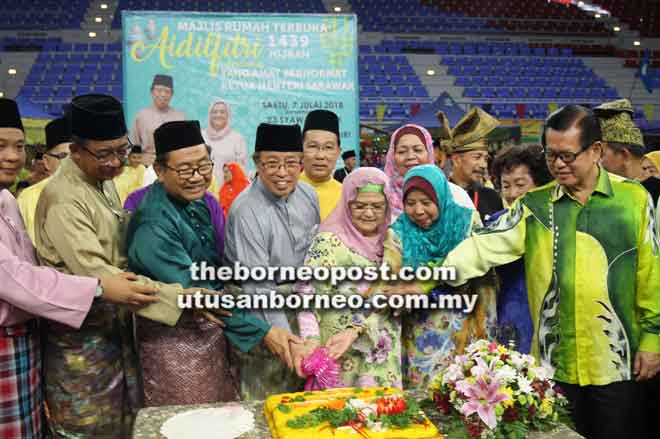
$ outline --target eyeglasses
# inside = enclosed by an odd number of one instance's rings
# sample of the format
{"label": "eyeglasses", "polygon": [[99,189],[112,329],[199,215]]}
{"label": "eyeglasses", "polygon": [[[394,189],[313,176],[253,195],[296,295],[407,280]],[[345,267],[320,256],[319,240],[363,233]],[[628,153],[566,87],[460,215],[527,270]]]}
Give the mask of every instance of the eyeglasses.
{"label": "eyeglasses", "polygon": [[173,168],[163,164],[164,167],[177,173],[177,176],[182,179],[187,180],[193,177],[197,173],[203,177],[210,175],[214,167],[214,163],[212,162],[206,162],[194,168],[190,168],[180,169]]}
{"label": "eyeglasses", "polygon": [[348,204],[350,208],[357,213],[367,212],[367,210],[371,210],[375,213],[383,213],[386,209],[386,203],[372,203],[374,204],[356,202],[352,202]]}
{"label": "eyeglasses", "polygon": [[553,164],[557,158],[561,159],[564,164],[569,164],[575,161],[579,155],[589,149],[588,147],[583,149],[577,152],[564,151],[566,152],[554,152],[548,149],[545,149],[544,152],[545,157],[548,164]]}
{"label": "eyeglasses", "polygon": [[68,155],[68,153],[67,152],[55,153],[51,153],[47,152],[43,154],[57,159],[60,160],[61,160],[65,159]]}
{"label": "eyeglasses", "polygon": [[306,145],[305,144],[303,149],[304,153],[313,154],[315,155],[321,152],[325,154],[329,154],[334,152],[337,150],[337,146],[328,144],[324,145],[321,145],[314,143]]}
{"label": "eyeglasses", "polygon": [[276,173],[282,167],[284,167],[286,171],[291,172],[300,171],[302,162],[301,160],[288,160],[284,162],[272,161],[263,162],[262,164],[267,173],[272,174]]}
{"label": "eyeglasses", "polygon": [[98,161],[102,164],[107,164],[111,162],[114,156],[122,163],[126,163],[125,162],[132,147],[132,145],[129,140],[128,144],[119,149],[115,150],[104,151],[100,153],[95,153],[83,145],[79,145],[80,147],[92,156]]}

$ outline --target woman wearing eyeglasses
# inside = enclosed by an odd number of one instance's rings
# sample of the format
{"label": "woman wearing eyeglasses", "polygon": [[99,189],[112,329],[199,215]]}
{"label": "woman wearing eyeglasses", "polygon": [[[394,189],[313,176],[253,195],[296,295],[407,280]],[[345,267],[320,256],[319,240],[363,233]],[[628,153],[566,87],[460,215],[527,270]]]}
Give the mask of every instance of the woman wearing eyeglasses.
{"label": "woman wearing eyeglasses", "polygon": [[[401,332],[400,319],[392,316],[391,312],[368,313],[335,309],[299,312],[298,317],[301,335],[305,340],[308,355],[319,345],[326,346],[329,355],[337,360],[341,366],[340,379],[327,387],[372,387],[377,386],[402,387],[401,370]],[[384,254],[384,243],[388,230],[391,214],[387,176],[379,169],[366,167],[356,170],[347,176],[342,185],[342,196],[336,208],[322,224],[307,253],[305,264],[311,267],[364,267],[380,265]],[[323,281],[315,281],[298,286],[302,294],[347,295],[366,295],[370,284],[366,282],[343,282],[337,287]]]}

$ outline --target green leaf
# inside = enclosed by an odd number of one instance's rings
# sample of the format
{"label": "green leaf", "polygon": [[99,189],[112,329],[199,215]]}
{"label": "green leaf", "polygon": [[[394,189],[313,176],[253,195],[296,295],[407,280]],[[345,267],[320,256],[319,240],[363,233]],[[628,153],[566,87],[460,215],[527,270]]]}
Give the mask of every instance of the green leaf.
{"label": "green leaf", "polygon": [[283,413],[287,414],[291,412],[292,411],[291,407],[288,406],[284,404],[279,404],[277,407],[278,410]]}

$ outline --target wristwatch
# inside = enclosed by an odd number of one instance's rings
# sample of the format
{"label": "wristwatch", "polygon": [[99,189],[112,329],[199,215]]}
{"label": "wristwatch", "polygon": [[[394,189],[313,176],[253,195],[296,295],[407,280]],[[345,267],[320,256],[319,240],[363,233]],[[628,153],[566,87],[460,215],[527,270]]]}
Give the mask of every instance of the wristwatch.
{"label": "wristwatch", "polygon": [[103,294],[104,291],[102,285],[101,286],[101,281],[99,278],[96,288],[94,296],[95,300],[96,298],[100,298]]}

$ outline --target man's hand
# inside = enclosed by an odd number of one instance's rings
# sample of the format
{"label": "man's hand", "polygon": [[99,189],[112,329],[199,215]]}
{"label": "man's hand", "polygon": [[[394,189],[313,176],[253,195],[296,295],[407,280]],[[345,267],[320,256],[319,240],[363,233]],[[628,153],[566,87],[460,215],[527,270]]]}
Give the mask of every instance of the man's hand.
{"label": "man's hand", "polygon": [[264,343],[267,349],[281,360],[291,370],[293,370],[293,362],[291,354],[290,344],[301,344],[304,342],[299,338],[288,331],[276,326],[272,326],[271,328],[264,338]]}
{"label": "man's hand", "polygon": [[339,359],[350,347],[354,341],[358,338],[359,334],[357,330],[353,328],[349,328],[332,336],[327,340],[326,344],[329,354],[329,356],[335,359]]}
{"label": "man's hand", "polygon": [[116,275],[100,277],[100,282],[103,292],[100,299],[119,305],[125,306],[133,310],[141,308],[159,300],[156,294],[159,290],[155,287],[133,282],[139,277],[133,273],[127,272]]}
{"label": "man's hand", "polygon": [[292,357],[293,364],[297,375],[301,378],[306,378],[305,374],[302,371],[301,362],[310,355],[318,347],[319,343],[315,340],[309,340],[304,342],[304,344],[296,343],[290,343],[290,349]]}
{"label": "man's hand", "polygon": [[218,318],[219,315],[229,317],[233,314],[226,310],[218,310],[214,313],[206,310],[194,310],[194,313],[202,317],[208,321],[216,324],[224,328],[227,324]]}
{"label": "man's hand", "polygon": [[660,354],[638,351],[635,357],[634,368],[634,373],[636,376],[636,381],[642,381],[652,379],[660,370]]}

